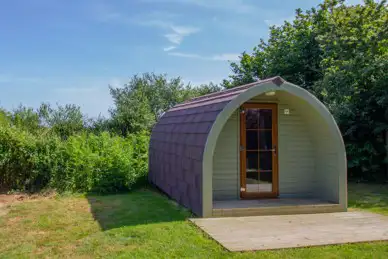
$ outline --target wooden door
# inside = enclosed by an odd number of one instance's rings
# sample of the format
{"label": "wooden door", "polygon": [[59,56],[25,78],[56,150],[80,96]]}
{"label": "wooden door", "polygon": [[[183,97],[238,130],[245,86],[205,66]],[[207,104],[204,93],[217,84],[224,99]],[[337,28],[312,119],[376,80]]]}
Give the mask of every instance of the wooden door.
{"label": "wooden door", "polygon": [[278,197],[278,140],[277,117],[277,104],[246,103],[242,106],[240,112],[240,185],[241,183],[240,194],[241,198],[255,198]]}

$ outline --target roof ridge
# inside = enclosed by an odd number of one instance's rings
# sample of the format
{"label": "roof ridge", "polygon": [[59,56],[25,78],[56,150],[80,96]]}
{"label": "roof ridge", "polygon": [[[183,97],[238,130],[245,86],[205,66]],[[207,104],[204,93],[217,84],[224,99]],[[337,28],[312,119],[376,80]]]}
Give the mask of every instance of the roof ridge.
{"label": "roof ridge", "polygon": [[262,80],[258,80],[254,82],[238,86],[233,88],[227,89],[220,91],[204,95],[192,98],[182,103],[178,104],[173,107],[178,107],[183,106],[190,103],[196,103],[201,101],[214,99],[214,97],[221,95],[232,93],[238,91],[242,89],[248,88],[253,86],[259,84],[272,81],[277,84],[278,83],[274,81],[280,81],[278,80],[285,81],[279,76],[274,76],[276,77],[267,78]]}
{"label": "roof ridge", "polygon": [[244,87],[250,86],[260,82],[260,80],[254,82],[246,84],[231,88],[223,90],[216,92],[211,93],[204,95],[192,98],[186,101],[187,102],[195,101],[201,99],[208,97],[216,96],[220,94],[228,93],[229,92],[233,92]]}

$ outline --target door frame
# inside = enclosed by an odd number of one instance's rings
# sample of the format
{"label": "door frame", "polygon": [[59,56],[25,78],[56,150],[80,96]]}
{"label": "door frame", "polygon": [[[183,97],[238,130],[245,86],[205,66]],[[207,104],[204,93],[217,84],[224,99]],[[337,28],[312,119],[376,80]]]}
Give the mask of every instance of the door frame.
{"label": "door frame", "polygon": [[[270,198],[275,198],[279,196],[279,187],[278,164],[279,149],[278,144],[278,107],[277,103],[246,103],[240,106],[240,141],[239,145],[240,149],[240,198],[243,199]],[[272,151],[272,192],[264,193],[245,193],[246,185],[246,135],[245,114],[245,110],[250,108],[263,109],[272,109],[272,147],[275,151]]]}

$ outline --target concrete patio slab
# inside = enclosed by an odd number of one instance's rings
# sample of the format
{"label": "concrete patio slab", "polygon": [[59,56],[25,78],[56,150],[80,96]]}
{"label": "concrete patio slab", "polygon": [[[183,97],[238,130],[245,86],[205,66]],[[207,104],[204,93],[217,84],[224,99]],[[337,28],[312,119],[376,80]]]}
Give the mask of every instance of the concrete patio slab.
{"label": "concrete patio slab", "polygon": [[384,240],[388,240],[388,217],[374,213],[354,211],[354,212],[325,213],[317,214],[289,215],[263,216],[244,217],[212,218],[194,218],[190,220],[223,246],[230,251],[246,251],[301,247],[373,241]]}

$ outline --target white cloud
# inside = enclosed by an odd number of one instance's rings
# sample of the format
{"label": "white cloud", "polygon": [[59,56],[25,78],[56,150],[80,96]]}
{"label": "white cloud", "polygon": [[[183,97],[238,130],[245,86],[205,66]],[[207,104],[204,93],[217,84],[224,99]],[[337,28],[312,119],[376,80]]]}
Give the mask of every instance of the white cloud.
{"label": "white cloud", "polygon": [[194,27],[182,26],[178,26],[172,25],[171,28],[175,33],[182,35],[189,35],[195,33],[197,33],[199,30],[199,28]]}
{"label": "white cloud", "polygon": [[186,26],[181,26],[171,25],[170,27],[173,32],[163,35],[172,43],[178,45],[180,45],[184,38],[185,37],[198,32],[201,30],[199,28]]}
{"label": "white cloud", "polygon": [[[164,37],[170,42],[176,46],[181,44],[184,38],[200,31],[198,27],[178,25],[171,21],[179,15],[166,12],[156,11],[149,12],[130,17],[127,15],[114,9],[112,6],[105,4],[99,4],[93,5],[92,11],[96,19],[101,22],[111,23],[115,23],[127,25],[132,24],[136,24],[140,26],[144,26],[158,28],[165,31]],[[173,48],[168,49],[172,50]]]}
{"label": "white cloud", "polygon": [[191,35],[200,31],[200,29],[196,27],[190,26],[177,25],[172,22],[155,19],[151,19],[151,20],[144,17],[142,18],[137,17],[134,21],[137,25],[159,28],[168,32],[168,33],[164,34],[164,37],[170,42],[176,45],[180,45],[185,37]]}
{"label": "white cloud", "polygon": [[168,40],[169,41],[174,44],[178,45],[181,44],[182,41],[184,36],[178,34],[172,33],[170,34],[166,34],[164,35]]}
{"label": "white cloud", "polygon": [[176,46],[169,46],[162,49],[166,52],[168,52],[176,48]]}
{"label": "white cloud", "polygon": [[169,52],[168,55],[180,57],[185,58],[198,59],[216,61],[235,61],[239,60],[239,54],[231,53],[227,53],[209,56],[202,56],[198,54],[192,53],[173,52]]}

